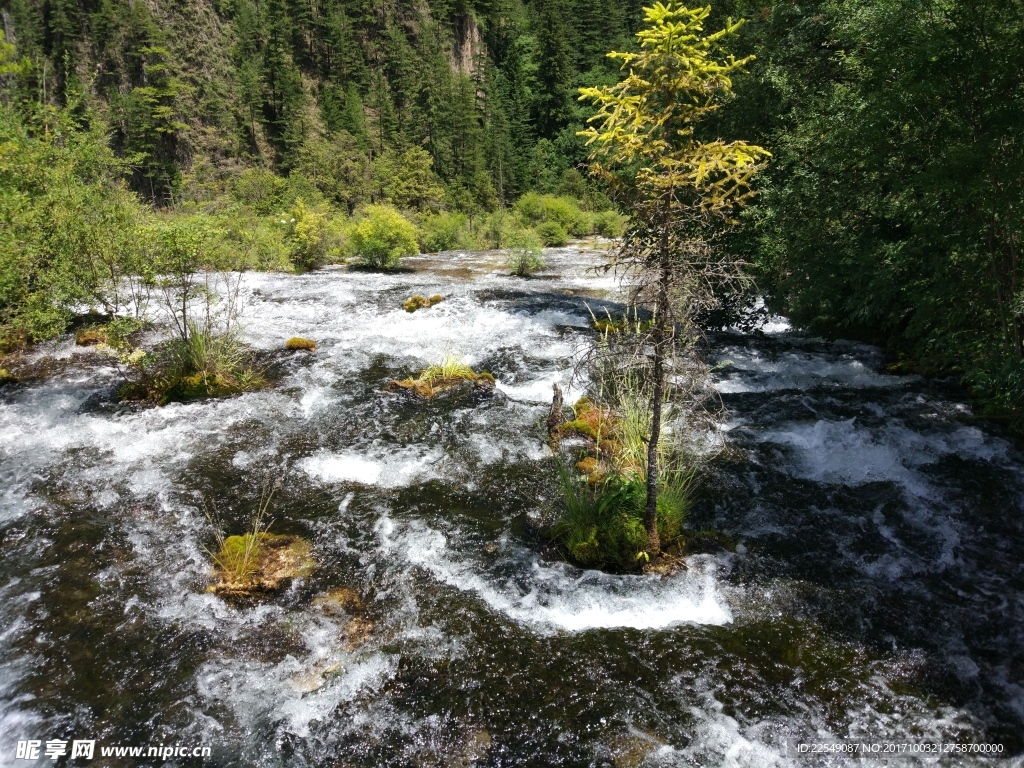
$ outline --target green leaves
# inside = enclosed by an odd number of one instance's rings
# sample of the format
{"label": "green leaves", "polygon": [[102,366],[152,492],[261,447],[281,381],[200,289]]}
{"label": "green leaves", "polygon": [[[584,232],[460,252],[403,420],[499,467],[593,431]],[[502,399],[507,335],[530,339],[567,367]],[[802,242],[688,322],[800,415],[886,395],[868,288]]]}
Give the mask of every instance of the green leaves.
{"label": "green leaves", "polygon": [[599,110],[590,120],[592,126],[581,133],[593,148],[592,159],[651,198],[667,195],[668,205],[692,206],[695,197],[704,211],[723,213],[745,202],[749,195],[749,180],[769,153],[761,147],[743,142],[699,141],[694,128],[733,95],[730,74],[749,62],[751,57],[738,60],[720,50],[722,41],[736,33],[741,23],[729,21],[723,29],[705,36],[702,28],[711,8],[687,9],[676,2],[660,3],[645,9],[648,26],[637,35],[642,50],[635,53],[610,53],[629,74],[616,85],[580,89],[580,99],[592,101]]}

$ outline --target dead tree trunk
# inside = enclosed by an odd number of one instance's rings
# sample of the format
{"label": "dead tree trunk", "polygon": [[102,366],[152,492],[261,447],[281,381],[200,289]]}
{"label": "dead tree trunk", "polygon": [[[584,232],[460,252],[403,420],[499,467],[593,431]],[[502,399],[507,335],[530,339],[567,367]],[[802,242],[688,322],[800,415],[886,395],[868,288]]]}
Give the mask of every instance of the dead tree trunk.
{"label": "dead tree trunk", "polygon": [[553,399],[546,422],[549,436],[549,444],[554,449],[558,448],[560,441],[559,427],[564,422],[563,407],[563,394],[558,384],[553,382]]}

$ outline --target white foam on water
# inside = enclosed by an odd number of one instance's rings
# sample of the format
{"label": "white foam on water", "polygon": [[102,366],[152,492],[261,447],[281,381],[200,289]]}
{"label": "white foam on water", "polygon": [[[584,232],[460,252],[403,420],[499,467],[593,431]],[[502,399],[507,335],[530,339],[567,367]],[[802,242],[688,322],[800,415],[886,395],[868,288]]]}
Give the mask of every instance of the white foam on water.
{"label": "white foam on water", "polygon": [[[290,655],[277,664],[225,659],[208,662],[197,674],[197,689],[202,697],[229,709],[240,724],[251,732],[258,732],[269,726],[282,728],[287,732],[300,737],[308,737],[312,723],[329,719],[340,704],[376,690],[396,673],[398,660],[393,654],[372,653],[367,655],[339,654],[340,667],[323,675],[324,659],[314,655],[300,660]],[[314,690],[303,690],[295,681],[309,674],[322,674],[322,683]]]}
{"label": "white foam on water", "polygon": [[899,483],[921,498],[936,498],[930,484],[917,470],[951,454],[967,459],[990,461],[1004,458],[1009,447],[1004,441],[987,437],[977,427],[959,426],[950,431],[926,434],[907,427],[896,419],[878,427],[861,426],[855,417],[844,421],[818,420],[812,423],[802,422],[785,424],[779,428],[758,433],[758,440],[786,445],[795,451],[795,461],[785,469],[795,476],[819,482],[858,485],[870,482],[887,481]]}
{"label": "white foam on water", "polygon": [[530,380],[520,383],[508,383],[501,381],[497,381],[497,389],[512,399],[521,402],[550,404],[553,396],[553,384],[558,383],[563,392],[564,403],[572,403],[579,399],[583,393],[569,384],[571,373],[559,371],[550,376]]}
{"label": "white foam on water", "polygon": [[689,559],[691,569],[671,578],[640,576],[618,576],[592,571],[582,572],[569,566],[542,563],[535,555],[523,561],[519,578],[492,578],[475,563],[459,560],[443,534],[417,521],[401,527],[386,516],[378,521],[375,528],[386,555],[402,557],[411,565],[426,569],[439,581],[460,590],[475,593],[492,609],[541,633],[557,631],[577,632],[601,628],[661,629],[684,623],[721,625],[732,621],[731,612],[717,587],[714,559],[699,556]]}
{"label": "white foam on water", "polygon": [[33,696],[18,693],[21,682],[31,671],[32,661],[30,657],[16,657],[11,649],[16,640],[33,631],[25,617],[15,614],[14,608],[22,609],[40,598],[40,592],[24,592],[19,579],[12,579],[0,588],[0,618],[4,622],[0,632],[0,656],[5,660],[0,666],[0,763],[9,760],[11,765],[15,764],[16,741],[28,739],[45,739],[47,735],[43,718],[32,709]]}
{"label": "white foam on water", "polygon": [[729,362],[731,366],[716,376],[715,387],[723,394],[775,391],[793,389],[805,390],[817,387],[837,387],[857,389],[890,388],[902,385],[917,378],[879,373],[855,355],[828,355],[790,349],[778,355],[768,355],[755,348],[727,347],[718,354],[719,363]]}
{"label": "white foam on water", "polygon": [[386,487],[399,487],[439,476],[434,466],[443,460],[444,455],[440,448],[413,447],[397,450],[376,447],[372,452],[362,453],[347,452],[341,453],[319,452],[298,462],[297,467],[316,480],[328,483],[341,483],[348,482]]}

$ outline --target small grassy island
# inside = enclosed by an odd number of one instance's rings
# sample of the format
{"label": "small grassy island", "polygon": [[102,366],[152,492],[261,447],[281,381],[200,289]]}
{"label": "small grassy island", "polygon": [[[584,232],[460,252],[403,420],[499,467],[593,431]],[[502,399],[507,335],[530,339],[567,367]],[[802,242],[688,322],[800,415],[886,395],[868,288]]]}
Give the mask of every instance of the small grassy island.
{"label": "small grassy island", "polygon": [[246,599],[277,592],[293,579],[309,575],[315,568],[310,542],[298,536],[274,534],[264,531],[226,537],[219,551],[213,555],[216,581],[208,587],[208,591],[219,596],[232,599]]}
{"label": "small grassy island", "polygon": [[439,395],[452,393],[487,392],[493,390],[495,383],[494,376],[487,372],[476,372],[456,358],[448,357],[441,364],[429,366],[417,376],[401,380],[392,380],[385,389],[394,392],[408,391],[424,399],[431,399]]}

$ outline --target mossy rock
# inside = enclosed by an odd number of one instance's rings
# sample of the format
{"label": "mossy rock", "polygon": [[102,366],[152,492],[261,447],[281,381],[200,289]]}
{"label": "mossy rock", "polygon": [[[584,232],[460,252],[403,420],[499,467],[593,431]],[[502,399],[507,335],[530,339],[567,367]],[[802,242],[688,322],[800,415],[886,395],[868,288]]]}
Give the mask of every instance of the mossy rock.
{"label": "mossy rock", "polygon": [[90,326],[79,329],[75,334],[75,343],[80,346],[93,346],[107,343],[107,333],[103,327]]}
{"label": "mossy rock", "polygon": [[434,295],[428,298],[418,294],[416,294],[403,302],[402,306],[405,311],[411,313],[423,308],[428,308],[444,301],[444,297],[440,295]]}
{"label": "mossy rock", "polygon": [[238,385],[218,375],[196,373],[176,380],[168,386],[158,388],[160,406],[173,402],[186,402],[191,400],[220,397],[237,394],[243,391]]}
{"label": "mossy rock", "polygon": [[447,375],[428,375],[429,370],[418,377],[401,380],[392,380],[386,387],[387,391],[398,392],[408,392],[425,399],[432,399],[440,395],[465,394],[473,392],[484,393],[493,391],[496,381],[492,374],[485,372],[475,372],[468,369]]}
{"label": "mossy rock", "polygon": [[310,542],[300,537],[262,532],[227,537],[220,551],[214,557],[216,580],[207,590],[225,598],[243,599],[275,593],[288,584],[291,580],[309,575],[315,568],[316,564],[312,557]]}
{"label": "mossy rock", "polygon": [[587,457],[577,462],[576,467],[581,473],[587,476],[588,483],[592,485],[599,485],[608,477],[610,469],[605,464],[595,457]]}
{"label": "mossy rock", "polygon": [[0,367],[0,386],[11,383],[16,383],[19,379],[13,375],[6,369]]}
{"label": "mossy rock", "polygon": [[315,352],[317,348],[316,342],[310,339],[299,337],[293,337],[286,342],[285,347],[287,350],[296,351],[306,351]]}

